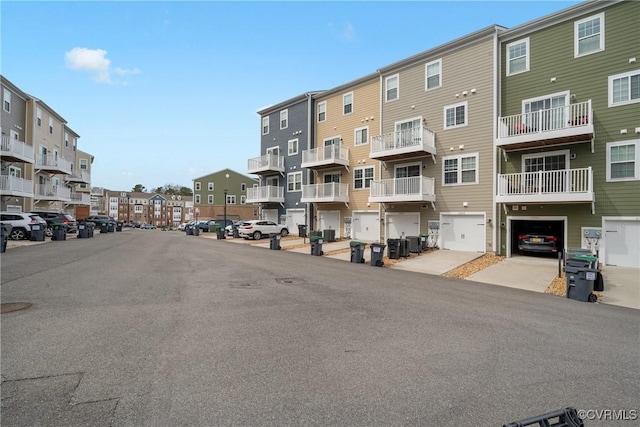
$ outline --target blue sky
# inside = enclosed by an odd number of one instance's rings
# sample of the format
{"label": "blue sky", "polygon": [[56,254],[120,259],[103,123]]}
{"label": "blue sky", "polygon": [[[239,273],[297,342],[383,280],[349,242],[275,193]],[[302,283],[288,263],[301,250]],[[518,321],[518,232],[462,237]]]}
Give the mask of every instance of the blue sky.
{"label": "blue sky", "polygon": [[260,156],[260,109],[312,90],[330,89],[373,72],[377,69],[496,23],[510,28],[574,5],[579,1],[481,1],[345,2],[250,2],[186,1],[36,2],[4,0],[1,7],[1,73],[24,91],[44,101],[68,121],[68,125],[81,136],[78,148],[95,156],[92,168],[92,185],[117,190],[129,190],[139,183],[150,189],[168,184],[192,187],[192,179],[227,167],[246,174],[247,159]]}

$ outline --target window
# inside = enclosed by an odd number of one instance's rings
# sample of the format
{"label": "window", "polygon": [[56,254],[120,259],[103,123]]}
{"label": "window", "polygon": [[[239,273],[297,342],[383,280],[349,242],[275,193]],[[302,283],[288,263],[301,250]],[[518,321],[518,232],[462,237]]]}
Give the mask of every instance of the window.
{"label": "window", "polygon": [[628,141],[608,143],[606,152],[607,162],[607,181],[623,181],[640,180],[640,164],[639,160],[640,144],[640,139]]}
{"label": "window", "polygon": [[355,129],[355,132],[354,145],[363,145],[368,144],[368,127],[361,127],[363,128],[359,128]]}
{"label": "window", "polygon": [[280,111],[280,129],[286,129],[288,126],[288,109],[287,109]]}
{"label": "window", "polygon": [[22,176],[22,170],[19,168],[14,166],[10,166],[9,169],[9,176],[19,178],[23,177]]}
{"label": "window", "polygon": [[36,118],[37,126],[40,127],[42,126],[42,112],[41,108],[38,107],[36,110]]}
{"label": "window", "polygon": [[421,142],[422,131],[421,124],[422,121],[421,116],[404,121],[395,123],[395,142],[398,147],[412,146]]}
{"label": "window", "polygon": [[79,165],[81,170],[87,170],[88,168],[88,160],[86,159],[79,159]]}
{"label": "window", "polygon": [[67,132],[66,131],[64,135],[65,141],[65,147],[68,147],[69,140],[69,136]]}
{"label": "window", "polygon": [[195,204],[200,204],[201,200],[201,198],[199,194],[197,194],[194,196],[194,200]]}
{"label": "window", "polygon": [[214,195],[208,195],[207,198],[207,203],[210,204],[214,204]]}
{"label": "window", "polygon": [[241,187],[240,188],[242,192],[245,192],[246,190],[246,183],[241,183]]}
{"label": "window", "polygon": [[240,204],[242,205],[246,204],[246,197],[245,195],[241,195],[240,200]]}
{"label": "window", "polygon": [[323,174],[323,183],[327,184],[330,183],[340,183],[341,181],[341,173],[339,172],[332,172],[328,173]]}
{"label": "window", "polygon": [[208,191],[214,191],[214,183],[212,182],[208,182]]}
{"label": "window", "polygon": [[441,60],[437,60],[426,64],[425,67],[425,75],[426,81],[425,86],[425,90],[429,90],[441,87]]}
{"label": "window", "polygon": [[9,90],[5,89],[3,91],[3,110],[10,113],[11,111],[11,93]]}
{"label": "window", "polygon": [[344,94],[343,97],[343,115],[351,114],[353,111],[353,92],[349,92],[351,93]]}
{"label": "window", "polygon": [[604,50],[604,12],[591,17],[576,21],[574,25],[574,53],[575,57],[589,54]]}
{"label": "window", "polygon": [[385,101],[387,102],[395,100],[399,98],[399,75],[395,75],[385,79],[385,85],[386,89],[385,94]]}
{"label": "window", "polygon": [[262,134],[265,135],[269,133],[269,118],[268,116],[262,118]]}
{"label": "window", "polygon": [[320,122],[324,122],[326,119],[326,101],[318,104],[317,111],[317,121]]}
{"label": "window", "polygon": [[50,135],[51,134],[53,134],[53,118],[50,117],[48,121],[48,126]]}
{"label": "window", "polygon": [[478,172],[477,168],[478,160],[478,154],[473,155],[469,155],[449,156],[444,158],[443,181],[444,185],[469,184],[478,184]]}
{"label": "window", "polygon": [[524,100],[522,110],[524,115],[523,119],[524,123],[529,129],[536,130],[547,131],[564,128],[569,120],[566,116],[567,109],[563,107],[568,106],[569,92],[564,92],[556,94],[548,95],[538,98]]}
{"label": "window", "polygon": [[201,189],[201,183],[199,182],[195,182],[195,191],[200,191]]}
{"label": "window", "polygon": [[293,155],[298,154],[298,140],[297,138],[288,141],[288,154],[289,156]]}
{"label": "window", "polygon": [[287,191],[290,192],[296,192],[301,191],[302,181],[302,172],[295,172],[293,173],[289,173],[287,176]]}
{"label": "window", "polygon": [[370,167],[354,168],[354,181],[353,185],[354,189],[365,189],[370,187],[374,177],[374,166],[368,166]]}
{"label": "window", "polygon": [[507,70],[506,74],[507,76],[527,71],[529,71],[529,38],[513,42],[507,45],[506,49],[507,51]]}
{"label": "window", "polygon": [[229,204],[235,205],[236,203],[236,195],[227,195],[226,198],[226,203]]}
{"label": "window", "polygon": [[609,107],[622,105],[640,102],[640,70],[630,72],[609,77]]}
{"label": "window", "polygon": [[467,102],[456,104],[451,106],[445,107],[445,123],[444,125],[445,129],[450,128],[458,127],[467,125]]}

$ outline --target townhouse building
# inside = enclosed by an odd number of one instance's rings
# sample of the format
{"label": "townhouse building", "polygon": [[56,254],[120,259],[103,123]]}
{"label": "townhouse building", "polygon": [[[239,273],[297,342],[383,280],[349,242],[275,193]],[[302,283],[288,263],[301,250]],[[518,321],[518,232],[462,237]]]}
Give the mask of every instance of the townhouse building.
{"label": "townhouse building", "polygon": [[157,227],[175,227],[181,223],[191,221],[193,217],[193,196],[157,194],[109,190],[105,190],[104,195],[107,205],[106,214],[125,223],[151,224]]}
{"label": "townhouse building", "polygon": [[79,149],[76,152],[76,162],[73,169],[73,176],[78,180],[75,191],[77,195],[75,198],[83,202],[75,205],[75,218],[85,218],[91,215],[91,189],[90,185],[91,181],[91,168],[94,160],[94,156]]}
{"label": "townhouse building", "polygon": [[234,220],[244,220],[259,219],[259,209],[255,206],[246,202],[249,189],[257,185],[257,179],[237,172],[231,169],[227,168],[193,179],[193,201],[197,217],[203,219],[221,219],[225,217]]}
{"label": "townhouse building", "polygon": [[500,78],[499,107],[495,144],[498,166],[496,187],[497,221],[500,225],[499,251],[508,255],[517,253],[519,236],[533,229],[540,229],[557,238],[559,247],[596,247],[606,264],[640,267],[640,104],[640,2],[608,1],[583,3],[505,31],[500,36]]}

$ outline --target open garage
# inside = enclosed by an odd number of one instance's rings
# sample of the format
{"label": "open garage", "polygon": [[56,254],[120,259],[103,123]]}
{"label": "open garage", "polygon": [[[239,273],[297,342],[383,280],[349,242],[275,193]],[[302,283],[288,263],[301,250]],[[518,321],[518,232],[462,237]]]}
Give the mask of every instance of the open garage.
{"label": "open garage", "polygon": [[[557,257],[557,253],[564,251],[565,239],[565,220],[556,218],[542,219],[543,218],[527,219],[515,219],[511,218],[509,224],[510,224],[509,231],[510,254],[515,256],[515,254],[528,256],[544,254],[549,254],[549,256]],[[532,250],[521,251],[518,249],[520,237],[525,235],[540,236],[535,238],[541,239],[546,236],[555,238],[555,251],[551,251],[551,246],[545,246],[541,245],[540,248],[529,248]]]}

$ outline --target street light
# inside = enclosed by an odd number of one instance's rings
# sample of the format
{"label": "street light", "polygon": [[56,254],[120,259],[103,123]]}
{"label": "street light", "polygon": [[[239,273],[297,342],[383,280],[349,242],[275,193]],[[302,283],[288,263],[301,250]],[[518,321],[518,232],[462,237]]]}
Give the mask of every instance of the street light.
{"label": "street light", "polygon": [[226,230],[227,212],[227,201],[228,185],[229,173],[225,174],[226,182],[226,183],[224,191],[224,213],[223,211],[224,216],[223,235],[226,234]]}

